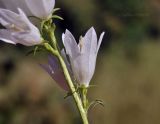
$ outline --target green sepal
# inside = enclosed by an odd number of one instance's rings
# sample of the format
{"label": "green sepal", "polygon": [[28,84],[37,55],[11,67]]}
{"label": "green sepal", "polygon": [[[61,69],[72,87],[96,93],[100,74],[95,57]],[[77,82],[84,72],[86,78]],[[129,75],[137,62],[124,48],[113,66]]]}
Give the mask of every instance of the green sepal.
{"label": "green sepal", "polygon": [[52,18],[53,19],[65,20],[63,18],[57,15],[53,15]]}
{"label": "green sepal", "polygon": [[89,86],[85,88],[89,89],[95,87],[97,87],[97,85],[89,85]]}
{"label": "green sepal", "polygon": [[37,52],[39,47],[37,45],[34,50],[34,56],[36,55],[36,51]]}
{"label": "green sepal", "polygon": [[54,10],[53,8],[53,13],[55,13],[55,12],[60,10],[60,8],[55,8]]}
{"label": "green sepal", "polygon": [[100,106],[104,107],[104,102],[101,100],[95,100],[91,102],[88,107],[87,110],[88,111],[94,108],[98,105],[102,105]]}

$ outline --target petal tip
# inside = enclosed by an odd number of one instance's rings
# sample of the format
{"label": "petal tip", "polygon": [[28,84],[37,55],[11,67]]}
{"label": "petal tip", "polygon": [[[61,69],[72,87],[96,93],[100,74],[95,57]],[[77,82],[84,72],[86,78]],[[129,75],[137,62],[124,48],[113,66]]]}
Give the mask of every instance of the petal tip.
{"label": "petal tip", "polygon": [[93,26],[89,29],[88,30],[86,34],[88,33],[95,34],[96,34],[95,28]]}
{"label": "petal tip", "polygon": [[65,34],[71,34],[71,33],[67,28],[65,31]]}
{"label": "petal tip", "polygon": [[102,40],[105,34],[105,32],[103,31],[100,36],[102,37]]}

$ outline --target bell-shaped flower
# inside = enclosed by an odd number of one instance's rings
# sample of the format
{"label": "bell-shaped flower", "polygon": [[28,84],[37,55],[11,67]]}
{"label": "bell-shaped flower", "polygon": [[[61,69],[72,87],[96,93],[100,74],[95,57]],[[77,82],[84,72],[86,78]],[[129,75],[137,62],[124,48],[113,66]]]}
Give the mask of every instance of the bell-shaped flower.
{"label": "bell-shaped flower", "polygon": [[49,73],[49,74],[55,81],[60,87],[66,91],[69,91],[69,87],[68,86],[63,72],[60,65],[59,64],[58,59],[55,57],[50,55],[48,58],[48,63],[49,64],[45,65],[44,64],[40,66]]}
{"label": "bell-shaped flower", "polygon": [[0,29],[0,40],[1,40],[8,43],[15,44],[19,43],[20,44],[27,46],[31,46],[36,45],[41,43],[41,36],[39,31],[29,20],[25,14],[21,9],[18,9],[19,13],[19,14],[13,12],[9,10],[4,9],[0,9],[0,24],[1,24],[7,29]]}
{"label": "bell-shaped flower", "polygon": [[42,19],[45,19],[50,16],[55,5],[55,0],[1,0],[0,3],[1,4],[5,5],[4,6],[3,8],[8,9],[12,11],[17,12],[17,8],[21,8],[28,16],[34,16],[38,17]]}
{"label": "bell-shaped flower", "polygon": [[97,54],[104,35],[104,31],[101,35],[99,41],[97,41],[97,36],[94,28],[93,27],[89,29],[83,38],[80,39],[79,44],[78,44],[73,36],[70,31],[66,30],[64,34],[62,36],[63,43],[66,51],[66,54],[68,54],[70,61],[71,66],[73,73],[74,78],[76,79],[79,84],[84,86],[87,87],[88,87],[91,79],[94,73],[95,69]]}
{"label": "bell-shaped flower", "polygon": [[55,0],[25,0],[26,3],[28,7],[34,16],[38,17],[42,19],[45,19],[49,17],[52,13],[53,9],[55,5]]}

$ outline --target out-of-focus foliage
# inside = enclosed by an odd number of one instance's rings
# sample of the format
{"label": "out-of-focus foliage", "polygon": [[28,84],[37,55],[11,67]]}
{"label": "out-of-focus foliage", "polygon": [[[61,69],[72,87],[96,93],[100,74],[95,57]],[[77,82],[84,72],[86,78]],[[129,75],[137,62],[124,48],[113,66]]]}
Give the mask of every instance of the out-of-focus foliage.
{"label": "out-of-focus foliage", "polygon": [[[105,107],[98,106],[90,111],[89,116],[91,124],[159,124],[160,106],[159,93],[160,95],[160,68],[159,66],[160,60],[160,2],[157,0],[99,0],[58,0],[56,6],[62,9],[57,13],[64,18],[64,21],[55,20],[57,27],[57,37],[60,42],[61,40],[61,34],[67,28],[73,32],[78,40],[80,34],[84,33],[89,27],[94,26],[99,35],[103,30],[107,31],[100,51],[98,57],[96,71],[91,83],[97,86],[90,88],[89,95],[90,100],[99,99],[103,100],[105,104]],[[30,48],[19,45],[15,46],[0,42],[0,124],[76,124],[80,124],[80,119],[71,98],[63,99],[65,92],[58,87],[46,72],[41,69],[38,64],[41,63],[47,63],[47,57],[43,54],[39,54],[35,57],[31,56],[24,56]]]}

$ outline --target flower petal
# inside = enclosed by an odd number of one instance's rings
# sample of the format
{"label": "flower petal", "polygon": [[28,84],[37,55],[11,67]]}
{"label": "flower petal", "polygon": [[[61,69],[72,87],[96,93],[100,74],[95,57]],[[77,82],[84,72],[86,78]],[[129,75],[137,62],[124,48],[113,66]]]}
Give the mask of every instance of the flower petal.
{"label": "flower petal", "polygon": [[4,9],[0,9],[0,23],[7,28],[11,28],[9,29],[13,28],[13,29],[17,28],[17,30],[24,29],[28,29],[28,27],[24,20],[23,19],[22,17],[17,14],[9,10]]}
{"label": "flower petal", "polygon": [[[31,23],[31,22],[23,11],[19,8],[18,9],[20,18],[21,16],[21,20],[23,20],[26,24],[31,32],[34,32],[34,35],[35,33],[40,35],[40,33],[37,27]],[[26,30],[27,30],[27,29],[26,28]]]}
{"label": "flower petal", "polygon": [[1,29],[0,32],[0,40],[1,40],[7,43],[16,44],[16,39],[14,39],[14,38],[11,34],[11,32],[4,29]]}
{"label": "flower petal", "polygon": [[27,31],[29,32],[18,32],[12,33],[12,36],[15,37],[13,38],[17,40],[17,43],[19,43],[26,46],[31,46],[36,45],[41,43],[41,38],[39,33],[33,32]]}
{"label": "flower petal", "polygon": [[69,91],[69,88],[67,84],[66,80],[64,76],[64,74],[59,65],[57,58],[53,56],[49,56],[48,59],[48,61],[49,65],[41,65],[42,68],[47,71],[50,75],[56,82],[60,87],[66,91]]}
{"label": "flower petal", "polygon": [[90,61],[89,70],[90,72],[89,73],[91,78],[93,75],[95,70],[96,64],[96,62],[98,51],[100,47],[103,37],[105,33],[103,31],[100,36],[100,38],[98,42],[98,44],[96,48],[95,50],[94,48],[95,52],[94,54],[90,54]]}
{"label": "flower petal", "polygon": [[89,85],[89,83],[94,73],[96,60],[96,56],[97,44],[97,35],[94,28],[92,26],[87,32],[83,39],[85,41],[83,41],[81,54],[85,54],[82,59],[87,59],[85,60],[86,62],[83,66],[84,70],[83,68],[83,72],[85,69],[87,74],[84,74],[88,76],[86,77],[88,82],[82,82],[85,83],[87,85]]}
{"label": "flower petal", "polygon": [[98,53],[100,46],[102,42],[102,40],[104,36],[105,32],[102,32],[99,39],[97,48],[96,55]]}
{"label": "flower petal", "polygon": [[60,70],[60,66],[59,66],[57,58],[55,56],[49,55],[48,58],[48,63],[51,67],[52,69],[56,71],[56,70]]}
{"label": "flower petal", "polygon": [[90,54],[90,58],[89,71],[90,77],[92,77],[94,73],[96,65],[96,62],[98,51],[100,47],[103,37],[105,33],[103,31],[100,36],[100,38],[98,42],[97,46],[94,50],[93,52],[95,52]]}
{"label": "flower petal", "polygon": [[83,84],[87,86],[89,83],[90,79],[89,75],[88,68],[86,68],[86,63],[88,63],[88,57],[83,54],[79,56],[73,60],[71,60],[71,64],[73,72],[74,75],[76,80],[77,80],[79,84]]}
{"label": "flower petal", "polygon": [[57,58],[55,56],[49,55],[48,60],[49,66],[51,67],[52,71],[52,76],[53,78],[64,90],[69,91],[69,87],[68,86],[63,72],[59,64],[59,62]]}
{"label": "flower petal", "polygon": [[94,28],[92,26],[87,32],[83,39],[84,39],[83,43],[82,44],[82,52],[81,50],[82,54],[84,52],[86,54],[90,55],[91,53],[95,54],[96,53],[97,43],[97,35]]}
{"label": "flower petal", "polygon": [[64,90],[69,91],[69,88],[67,84],[66,80],[64,76],[64,74],[59,64],[58,60],[55,56],[51,56],[51,54],[48,58],[48,62],[52,70],[52,71],[51,75],[56,82],[60,85],[60,88],[61,86]]}
{"label": "flower petal", "polygon": [[75,39],[69,30],[66,30],[65,34],[62,35],[63,44],[64,44],[66,51],[66,52],[69,56],[69,57],[73,58],[77,57],[80,53],[78,46]]}
{"label": "flower petal", "polygon": [[49,65],[41,64],[40,65],[46,72],[52,76],[52,70],[50,66]]}
{"label": "flower petal", "polygon": [[4,8],[5,5],[4,5],[3,1],[0,1],[0,8]]}
{"label": "flower petal", "polygon": [[[6,29],[8,32],[9,38],[3,38],[3,40],[9,43],[19,43],[28,46],[36,45],[41,43],[41,36],[39,31],[29,20],[25,14],[22,10],[18,8],[19,14],[19,15],[9,10],[4,9],[0,9],[0,23],[8,29]],[[12,42],[8,41],[4,40],[4,39],[8,39],[14,41]]]}
{"label": "flower petal", "polygon": [[3,6],[3,8],[8,9],[12,11],[17,13],[18,12],[17,9],[18,7],[22,9],[28,16],[31,16],[31,13],[25,2],[25,0],[1,0],[1,4],[5,4]]}
{"label": "flower petal", "polygon": [[28,7],[33,14],[35,16],[43,19],[48,17],[51,13],[55,5],[55,0],[25,0],[26,3]]}

